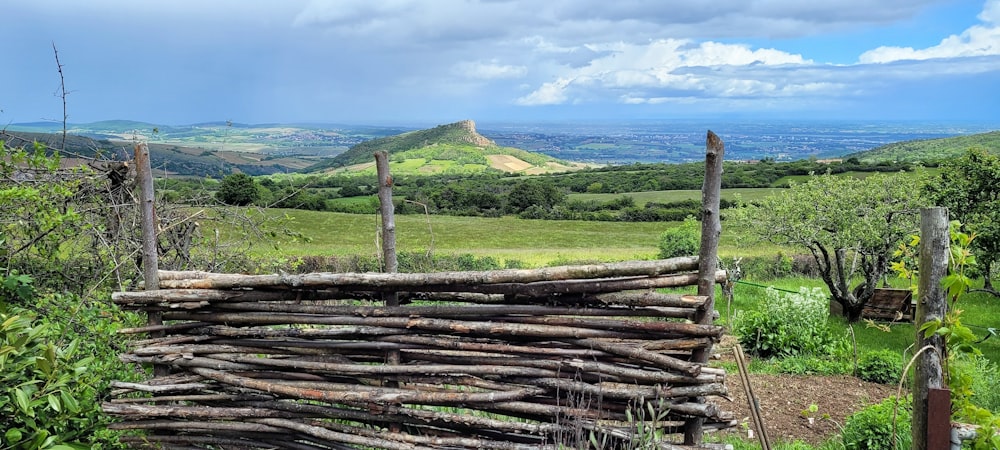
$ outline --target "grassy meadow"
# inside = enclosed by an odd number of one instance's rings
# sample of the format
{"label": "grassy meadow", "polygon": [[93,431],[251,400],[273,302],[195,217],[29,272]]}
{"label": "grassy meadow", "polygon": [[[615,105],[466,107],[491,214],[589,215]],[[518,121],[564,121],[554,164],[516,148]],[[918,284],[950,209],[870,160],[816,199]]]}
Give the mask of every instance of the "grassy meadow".
{"label": "grassy meadow", "polygon": [[[658,240],[662,232],[681,223],[643,222],[636,223],[618,222],[531,220],[509,216],[492,218],[432,215],[396,215],[397,250],[403,252],[432,252],[436,254],[468,254],[493,257],[501,261],[517,260],[529,267],[536,267],[585,261],[615,261],[656,258]],[[378,216],[373,214],[353,214],[285,209],[270,209],[265,212],[273,218],[285,218],[282,226],[307,238],[303,240],[286,239],[257,245],[252,252],[263,257],[377,254],[376,234],[380,225]],[[719,256],[726,258],[739,256],[775,254],[781,249],[767,246],[739,247],[734,233],[724,227]],[[230,229],[223,227],[219,229],[225,239],[242,239]]]}
{"label": "grassy meadow", "polygon": [[[559,261],[609,261],[654,258],[658,251],[656,245],[659,234],[676,224],[527,220],[514,217],[486,218],[431,215],[397,215],[396,220],[397,250],[411,252],[431,252],[439,254],[469,254],[494,257],[501,261],[518,260],[528,266],[544,266]],[[270,245],[260,245],[254,251],[262,256],[348,255],[377,253],[376,238],[380,224],[377,216],[372,214],[352,214],[295,210],[268,210],[275,217],[288,216],[284,226],[308,238],[309,242],[299,241],[280,242],[277,249]]]}

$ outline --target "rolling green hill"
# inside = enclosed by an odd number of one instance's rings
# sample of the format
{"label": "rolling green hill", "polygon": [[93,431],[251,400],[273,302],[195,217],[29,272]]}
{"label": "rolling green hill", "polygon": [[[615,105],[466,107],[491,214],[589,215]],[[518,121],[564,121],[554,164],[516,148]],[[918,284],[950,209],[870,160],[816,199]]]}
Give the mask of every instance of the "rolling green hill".
{"label": "rolling green hill", "polygon": [[390,166],[393,173],[412,174],[426,174],[463,172],[468,173],[483,172],[491,168],[505,172],[517,172],[531,174],[566,171],[582,168],[583,165],[563,162],[542,154],[509,147],[502,147],[477,132],[473,120],[464,120],[459,122],[362,142],[339,155],[306,168],[304,172],[349,172],[356,173],[373,172],[373,154],[377,151],[386,151],[390,156]]}
{"label": "rolling green hill", "polygon": [[854,153],[842,156],[844,159],[855,158],[865,162],[897,161],[902,162],[926,162],[939,161],[959,156],[969,148],[980,147],[985,149],[992,153],[1000,153],[1000,130],[991,132],[957,137],[906,141],[884,145],[867,151]]}
{"label": "rolling green hill", "polygon": [[[162,143],[148,143],[154,173],[187,176],[221,176],[238,170],[252,175],[261,175],[299,170],[307,164],[300,159],[273,157],[264,154],[215,151]],[[36,141],[51,149],[59,149],[64,162],[68,164],[79,164],[81,159],[97,159],[126,160],[131,158],[133,143],[125,141],[93,138],[70,134],[66,135],[65,148],[62,144],[62,133],[51,133],[0,131],[0,141],[4,141],[10,147],[31,147]]]}

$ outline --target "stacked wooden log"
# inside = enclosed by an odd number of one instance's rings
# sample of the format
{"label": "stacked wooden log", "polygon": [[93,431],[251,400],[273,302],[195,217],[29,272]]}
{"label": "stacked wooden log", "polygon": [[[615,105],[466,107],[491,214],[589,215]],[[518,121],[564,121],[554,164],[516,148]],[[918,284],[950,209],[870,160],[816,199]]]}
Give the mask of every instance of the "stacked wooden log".
{"label": "stacked wooden log", "polygon": [[[163,324],[127,330],[123,333],[157,332],[157,337],[136,341],[124,361],[170,368],[168,374],[137,383],[118,382],[105,411],[121,419],[113,428],[145,430],[131,445],[170,448],[396,449],[445,448],[521,449],[586,448],[592,441],[622,446],[653,443],[661,448],[685,448],[670,436],[683,434],[686,419],[705,417],[706,428],[732,426],[732,417],[703,397],[724,394],[724,371],[690,361],[692,352],[714,344],[724,331],[718,326],[689,323],[706,301],[702,296],[656,293],[655,288],[690,285],[696,281],[697,257],[519,270],[413,274],[355,273],[256,276],[194,272],[159,272],[159,290],[114,294],[114,301],[124,308],[162,314]],[[395,294],[402,306],[384,306],[382,299]],[[389,353],[400,355],[398,364],[386,358]]]}

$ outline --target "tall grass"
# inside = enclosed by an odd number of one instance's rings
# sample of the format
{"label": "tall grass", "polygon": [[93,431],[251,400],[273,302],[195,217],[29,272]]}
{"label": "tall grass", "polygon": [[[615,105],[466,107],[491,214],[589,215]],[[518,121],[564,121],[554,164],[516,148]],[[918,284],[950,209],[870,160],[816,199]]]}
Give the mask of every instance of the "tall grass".
{"label": "tall grass", "polygon": [[[589,261],[613,261],[654,258],[657,253],[658,235],[667,228],[678,224],[527,220],[514,217],[486,218],[431,215],[397,215],[396,220],[397,251],[428,252],[452,254],[467,253],[479,256],[489,256],[502,260],[519,260],[527,266],[542,266],[558,262]],[[281,257],[315,255],[368,255],[377,253],[378,216],[370,215],[275,209],[265,212],[274,217],[287,217],[284,227],[305,237],[309,241],[276,236],[272,241],[256,246],[253,253],[263,257]],[[224,239],[241,239],[232,230],[223,227],[219,229]]]}

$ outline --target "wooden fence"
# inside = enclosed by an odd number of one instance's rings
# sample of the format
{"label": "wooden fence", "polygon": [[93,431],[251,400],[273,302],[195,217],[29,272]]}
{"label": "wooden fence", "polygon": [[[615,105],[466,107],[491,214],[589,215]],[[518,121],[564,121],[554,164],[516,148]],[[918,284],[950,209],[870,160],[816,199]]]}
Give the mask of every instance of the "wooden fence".
{"label": "wooden fence", "polygon": [[[641,425],[661,433],[684,433],[684,422],[693,417],[706,418],[705,428],[732,426],[732,417],[698,398],[725,393],[724,372],[689,360],[692,352],[712,345],[723,333],[721,326],[686,323],[706,304],[703,296],[657,293],[651,289],[693,284],[697,257],[527,270],[417,274],[350,273],[252,276],[160,271],[160,290],[116,293],[113,300],[124,308],[159,313],[167,324],[124,331],[128,333],[158,331],[166,335],[140,341],[122,358],[129,362],[168,366],[171,373],[139,383],[114,382],[114,398],[103,408],[123,420],[113,428],[146,430],[148,434],[132,443],[155,442],[166,448],[322,448],[454,448],[531,449],[585,444],[591,440],[626,445],[651,436]],[[381,297],[396,293],[403,306],[383,307]],[[399,352],[399,365],[385,364],[389,351]]]}
{"label": "wooden fence", "polygon": [[[725,280],[725,272],[717,270],[718,203],[723,143],[709,131],[701,252],[699,257],[521,270],[432,273],[318,273],[298,275],[248,275],[158,271],[146,275],[148,291],[114,293],[113,300],[123,308],[144,312],[151,318],[148,326],[121,332],[150,334],[121,356],[124,361],[153,366],[153,376],[141,383],[117,382],[104,410],[120,419],[111,428],[144,431],[124,439],[135,448],[202,449],[411,449],[716,448],[702,443],[702,431],[736,425],[732,416],[707,399],[725,394],[724,371],[706,365],[712,346],[724,331],[713,323],[714,284]],[[664,294],[655,289],[698,285],[698,295]],[[155,253],[147,264],[155,268]]]}

